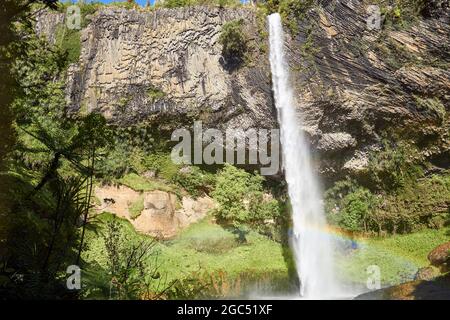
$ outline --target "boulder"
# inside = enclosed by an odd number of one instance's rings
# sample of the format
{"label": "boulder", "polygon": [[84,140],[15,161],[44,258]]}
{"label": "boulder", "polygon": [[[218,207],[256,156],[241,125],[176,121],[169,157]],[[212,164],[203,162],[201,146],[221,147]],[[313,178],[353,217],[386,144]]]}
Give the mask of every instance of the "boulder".
{"label": "boulder", "polygon": [[414,280],[424,280],[429,281],[435,279],[440,273],[438,272],[440,271],[435,268],[431,266],[427,266],[429,267],[424,267],[419,269],[414,278]]}
{"label": "boulder", "polygon": [[[163,239],[173,238],[183,229],[192,224],[204,218],[215,205],[214,201],[210,198],[206,196],[195,199],[187,196],[183,197],[180,203],[176,196],[171,193],[157,190],[145,192],[139,192],[125,186],[107,186],[97,187],[95,191],[96,197],[102,201],[97,207],[97,213],[108,212],[128,220],[134,227],[139,232]],[[137,201],[141,201],[142,197],[144,202],[144,209],[138,217],[132,219],[130,213],[130,207]]]}
{"label": "boulder", "polygon": [[441,271],[444,271],[448,269],[448,267],[450,259],[450,242],[448,242],[438,246],[434,249],[428,254],[428,259],[432,265],[441,269]]}

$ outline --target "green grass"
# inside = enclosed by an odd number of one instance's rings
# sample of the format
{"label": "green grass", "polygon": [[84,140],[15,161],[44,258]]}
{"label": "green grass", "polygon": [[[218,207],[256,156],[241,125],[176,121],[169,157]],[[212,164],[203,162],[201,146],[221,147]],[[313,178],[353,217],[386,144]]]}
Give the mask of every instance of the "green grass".
{"label": "green grass", "polygon": [[[159,242],[155,250],[159,252],[158,261],[160,267],[159,272],[167,283],[174,280],[187,279],[207,273],[224,272],[230,284],[235,283],[234,279],[244,279],[250,275],[254,276],[252,280],[259,277],[276,286],[280,283],[288,282],[288,267],[283,255],[283,248],[280,244],[254,232],[247,234],[247,243],[240,243],[236,241],[236,236],[233,232],[213,223],[208,218],[189,227],[173,240],[164,242]],[[373,238],[358,242],[360,247],[347,255],[338,259],[339,274],[343,276],[345,280],[364,285],[369,276],[366,272],[367,266],[376,265],[380,267],[382,286],[393,285],[411,279],[419,268],[428,265],[427,254],[438,245],[449,240],[450,228],[437,230],[428,229],[411,234],[393,236],[385,238]],[[91,288],[91,292],[104,292],[97,282],[104,276],[101,271],[106,265],[106,258],[103,251],[103,241],[100,236],[90,229],[87,235],[88,250],[84,252],[83,257],[90,267],[86,268],[87,283],[96,283],[96,289]],[[147,236],[137,233],[128,221],[122,220],[125,231],[131,239],[143,239]],[[101,224],[114,217],[109,214],[102,214],[96,218],[99,233],[103,232]],[[241,284],[243,291],[246,286]]]}
{"label": "green grass", "polygon": [[[211,272],[223,271],[231,278],[247,273],[254,275],[274,275],[277,279],[281,276],[288,277],[286,264],[283,255],[283,249],[281,245],[269,239],[254,232],[250,232],[247,236],[247,243],[242,244],[237,242],[235,234],[206,219],[189,227],[176,238],[170,241],[159,242],[155,249],[159,253],[158,260],[160,267],[159,271],[167,283],[176,280],[190,277],[197,272]],[[101,297],[101,292],[105,292],[106,285],[100,285],[98,279],[104,278],[102,271],[106,266],[106,257],[101,236],[104,223],[114,217],[110,214],[100,214],[92,224],[97,225],[97,230],[88,230],[87,237],[88,248],[83,254],[83,258],[89,267],[85,268],[86,283],[95,285],[89,289],[88,299]],[[144,239],[146,236],[136,232],[131,224],[125,220],[121,220],[125,231],[131,239]]]}
{"label": "green grass", "polygon": [[[265,237],[254,232],[250,232],[246,237],[248,243],[241,244],[237,244],[235,234],[207,220],[202,221],[202,222],[192,225],[174,240],[166,244],[162,248],[162,260],[164,261],[165,271],[174,279],[180,278],[200,269],[212,271],[219,270],[224,270],[231,276],[239,274],[244,271],[265,272],[287,272],[287,267],[284,259],[281,245]],[[211,247],[215,243],[221,246],[215,250]],[[204,249],[206,241],[210,243],[210,248]],[[222,245],[228,242],[227,246]],[[222,238],[222,242],[217,240]]]}
{"label": "green grass", "polygon": [[78,62],[81,52],[81,42],[80,38],[81,34],[80,31],[68,29],[65,25],[59,25],[56,30],[56,45],[60,47],[67,55],[67,63],[74,63]]}
{"label": "green grass", "polygon": [[365,283],[368,277],[366,272],[366,268],[371,265],[376,265],[380,267],[382,285],[393,285],[411,279],[419,268],[429,265],[427,258],[428,253],[440,244],[449,241],[450,237],[448,228],[444,228],[439,230],[428,229],[410,234],[392,236],[385,238],[374,238],[365,240],[360,243],[360,248],[346,256],[338,258],[338,265],[345,279],[359,283]]}
{"label": "green grass", "polygon": [[138,218],[144,209],[144,195],[140,195],[138,200],[133,203],[132,204],[129,208],[130,215],[131,219],[135,220],[134,219]]}
{"label": "green grass", "polygon": [[135,173],[130,173],[121,178],[117,180],[117,182],[126,186],[136,191],[141,192],[148,192],[158,190],[167,192],[171,192],[179,195],[179,191],[177,187],[171,184],[165,183],[161,181],[155,180],[151,180],[141,176]]}

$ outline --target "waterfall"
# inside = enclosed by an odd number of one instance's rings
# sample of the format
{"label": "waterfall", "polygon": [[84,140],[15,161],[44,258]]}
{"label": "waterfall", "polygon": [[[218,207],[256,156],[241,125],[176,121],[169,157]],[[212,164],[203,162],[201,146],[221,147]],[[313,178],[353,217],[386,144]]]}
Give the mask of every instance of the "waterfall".
{"label": "waterfall", "polygon": [[292,211],[293,225],[293,232],[291,243],[295,257],[295,261],[300,282],[300,295],[304,298],[313,299],[332,298],[337,296],[337,286],[335,282],[333,260],[333,250],[331,244],[331,238],[328,232],[323,207],[318,180],[311,163],[309,146],[301,129],[302,120],[297,113],[295,106],[295,101],[289,79],[289,68],[284,55],[284,37],[280,15],[276,13],[268,17],[270,36],[270,61],[275,101],[281,133],[283,164]]}

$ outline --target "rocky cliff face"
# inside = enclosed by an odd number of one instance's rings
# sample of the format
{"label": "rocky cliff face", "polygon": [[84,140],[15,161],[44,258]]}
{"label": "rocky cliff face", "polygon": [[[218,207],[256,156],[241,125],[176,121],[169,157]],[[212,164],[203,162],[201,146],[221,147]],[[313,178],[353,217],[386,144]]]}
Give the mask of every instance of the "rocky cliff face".
{"label": "rocky cliff face", "polygon": [[[427,18],[399,28],[369,30],[367,26],[367,5],[359,1],[321,1],[319,5],[307,11],[294,34],[287,39],[287,50],[293,74],[292,80],[311,142],[320,157],[320,170],[324,176],[333,179],[363,174],[371,153],[380,149],[383,136],[397,136],[418,146],[424,156],[438,166],[448,167],[450,157],[449,118],[450,98],[449,45],[450,33],[448,10],[431,10]],[[154,123],[167,128],[176,127],[185,120],[201,119],[211,127],[272,128],[277,126],[272,96],[268,52],[256,49],[260,43],[268,41],[259,35],[256,9],[225,9],[206,7],[191,7],[176,9],[161,9],[154,11],[141,11],[116,8],[103,8],[91,17],[91,22],[81,31],[82,50],[79,62],[70,67],[67,92],[72,111],[101,111],[112,121],[125,125],[141,122]],[[239,18],[243,19],[252,49],[249,61],[236,70],[230,71],[224,65],[218,40],[223,23]],[[41,19],[39,30],[48,33],[61,18]]]}
{"label": "rocky cliff face", "polygon": [[298,33],[290,39],[287,45],[300,108],[304,115],[307,131],[322,160],[321,169],[325,176],[339,178],[345,175],[363,175],[371,154],[380,149],[383,136],[392,139],[406,140],[419,148],[423,156],[440,166],[450,167],[450,124],[448,114],[450,107],[450,64],[449,43],[450,35],[448,6],[438,10],[434,7],[430,7],[426,16],[417,21],[380,29],[367,27],[368,5],[360,1],[321,1],[321,5],[309,10],[299,27]]}
{"label": "rocky cliff face", "polygon": [[246,32],[251,43],[258,39],[256,18],[253,12],[245,9],[227,9],[200,7],[147,11],[129,10],[111,7],[100,10],[90,18],[91,22],[82,32],[81,37],[82,49],[79,63],[70,67],[68,94],[72,110],[100,111],[113,121],[125,125],[144,121],[159,122],[164,116],[164,127],[175,127],[180,124],[178,120],[188,117],[199,118],[211,126],[234,127],[272,127],[276,122],[272,112],[272,99],[267,57],[256,53],[254,57],[257,62],[232,72],[227,69],[221,56],[221,47],[218,43],[221,27],[225,22],[236,19],[244,19]]}

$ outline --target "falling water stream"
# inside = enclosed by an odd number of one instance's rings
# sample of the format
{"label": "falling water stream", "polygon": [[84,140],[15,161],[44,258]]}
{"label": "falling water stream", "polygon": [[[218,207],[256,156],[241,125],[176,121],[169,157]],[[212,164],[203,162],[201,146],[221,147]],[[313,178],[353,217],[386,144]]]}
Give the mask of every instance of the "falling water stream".
{"label": "falling water stream", "polygon": [[312,165],[309,146],[301,129],[302,125],[302,120],[296,109],[296,105],[289,79],[289,68],[285,58],[284,49],[284,35],[280,15],[276,13],[268,17],[270,36],[270,60],[275,101],[281,133],[283,164],[292,211],[293,223],[292,247],[294,252],[297,271],[300,282],[300,297],[308,299],[324,299],[337,297],[339,293],[334,274],[333,252],[330,234],[327,232],[327,228],[318,181]]}

